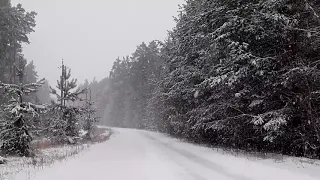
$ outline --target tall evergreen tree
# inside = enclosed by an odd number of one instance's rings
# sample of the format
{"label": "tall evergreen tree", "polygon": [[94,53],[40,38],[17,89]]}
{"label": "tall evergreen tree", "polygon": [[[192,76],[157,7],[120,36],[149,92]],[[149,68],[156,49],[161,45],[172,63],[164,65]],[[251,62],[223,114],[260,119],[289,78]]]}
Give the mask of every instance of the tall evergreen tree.
{"label": "tall evergreen tree", "polygon": [[[36,26],[35,21],[36,12],[26,12],[24,8],[19,3],[16,7],[11,5],[10,0],[1,0],[0,3],[0,49],[0,81],[4,83],[20,83],[16,75],[16,71],[15,67],[19,59],[23,58],[21,46],[22,46],[22,43],[29,43],[28,35],[35,30],[32,29]],[[5,101],[4,97],[0,97],[0,103],[3,103]]]}

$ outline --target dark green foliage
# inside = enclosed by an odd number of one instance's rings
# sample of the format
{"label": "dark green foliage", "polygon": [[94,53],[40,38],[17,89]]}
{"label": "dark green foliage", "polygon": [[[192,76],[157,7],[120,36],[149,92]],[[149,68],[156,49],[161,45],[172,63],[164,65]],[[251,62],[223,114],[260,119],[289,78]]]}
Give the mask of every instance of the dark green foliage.
{"label": "dark green foliage", "polygon": [[10,1],[2,0],[0,3],[0,64],[0,81],[7,83],[13,83],[17,82],[15,74],[15,64],[22,56],[21,51],[21,43],[29,43],[27,35],[33,32],[33,28],[35,27],[35,20],[36,12],[26,12],[20,4],[15,7],[11,7]]}
{"label": "dark green foliage", "polygon": [[[15,64],[21,59],[23,59],[22,50],[22,43],[29,43],[28,35],[32,32],[35,25],[35,20],[36,12],[26,12],[20,4],[15,7],[11,5],[10,0],[1,0],[0,3],[0,82],[14,84],[19,82],[16,75],[16,69]],[[6,97],[0,95],[0,105],[7,101]]]}
{"label": "dark green foliage", "polygon": [[24,73],[24,68],[25,64],[22,60],[17,68],[17,70],[20,82],[19,85],[13,84],[5,84],[0,82],[0,89],[4,90],[4,96],[11,100],[9,102],[3,105],[4,109],[4,114],[5,116],[4,121],[1,121],[0,132],[0,150],[7,154],[14,154],[24,156],[31,156],[30,146],[29,145],[32,139],[29,127],[33,125],[33,121],[38,114],[40,112],[46,107],[42,106],[36,105],[30,102],[25,102],[23,97],[29,96],[37,91],[37,88],[43,84],[44,78],[38,82],[26,84],[23,83]]}
{"label": "dark green foliage", "polygon": [[68,142],[73,143],[75,138],[76,140],[79,136],[80,124],[80,117],[83,113],[82,108],[78,107],[72,106],[70,102],[80,101],[81,99],[80,95],[85,93],[86,89],[72,91],[77,87],[77,79],[71,79],[71,69],[67,70],[67,67],[62,63],[60,80],[57,81],[57,87],[60,92],[59,93],[54,89],[50,87],[52,94],[56,96],[59,103],[52,102],[51,108],[51,112],[54,116],[48,121],[51,121],[51,128],[48,130],[50,135],[52,135],[54,140],[60,143]]}
{"label": "dark green foliage", "polygon": [[66,134],[66,136],[71,137],[77,137],[79,132],[78,122],[77,115],[77,114],[81,114],[80,113],[78,108],[66,108],[63,112],[62,120],[63,119],[67,120],[66,121],[66,125],[67,125],[65,130]]}
{"label": "dark green foliage", "polygon": [[85,114],[91,114],[90,119],[89,116],[85,116],[85,118],[89,118],[89,119],[84,120],[84,121],[89,120],[88,122],[92,122],[93,123],[92,125],[99,122],[97,121],[100,121],[100,123],[106,123],[104,122],[99,120],[100,118],[104,116],[104,112],[108,103],[107,99],[107,95],[106,91],[108,87],[109,81],[108,77],[103,79],[99,81],[98,82],[95,78],[90,82],[86,79],[85,83],[78,86],[78,89],[87,89],[89,90],[85,93],[87,94],[81,94],[79,97],[84,100],[82,101],[76,101],[75,104],[77,106],[81,106],[86,111]]}
{"label": "dark green foliage", "polygon": [[2,127],[1,132],[1,140],[3,140],[1,147],[0,145],[0,150],[5,153],[7,154],[25,156],[29,156],[31,155],[30,144],[32,137],[29,132],[28,128],[26,128],[26,126],[22,124],[22,118],[14,123],[7,123]]}
{"label": "dark green foliage", "polygon": [[148,46],[144,44],[140,45],[131,57],[116,61],[110,74],[106,115],[111,125],[153,129],[195,141],[208,143],[221,146],[255,151],[274,152],[298,156],[315,157],[320,157],[320,124],[319,117],[320,73],[319,69],[320,45],[320,3],[314,0],[277,0],[273,1],[255,0],[189,0],[182,7],[179,15],[176,19],[177,24],[165,42],[158,47],[154,41]]}

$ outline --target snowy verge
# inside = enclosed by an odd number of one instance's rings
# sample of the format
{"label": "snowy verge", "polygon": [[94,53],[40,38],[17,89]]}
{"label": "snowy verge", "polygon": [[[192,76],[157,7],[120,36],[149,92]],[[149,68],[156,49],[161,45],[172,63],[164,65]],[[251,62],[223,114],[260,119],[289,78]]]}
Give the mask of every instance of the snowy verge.
{"label": "snowy verge", "polygon": [[69,145],[38,150],[36,157],[30,158],[32,157],[7,157],[7,164],[0,164],[0,180],[12,180],[17,178],[17,176],[25,176],[19,179],[28,179],[34,173],[38,170],[44,167],[49,166],[56,162],[62,162],[68,158],[73,157],[89,147],[88,145],[85,144],[81,145]]}
{"label": "snowy verge", "polygon": [[91,141],[85,141],[81,144],[69,145],[63,145],[57,146],[53,145],[49,139],[44,138],[40,140],[36,140],[31,143],[32,148],[35,149],[36,157],[12,157],[2,158],[7,161],[4,165],[0,163],[0,180],[28,179],[32,178],[34,174],[38,171],[55,163],[63,163],[70,158],[75,158],[80,155],[83,150],[88,150],[91,144],[100,143],[108,140],[112,134],[112,130],[108,128],[97,128]]}
{"label": "snowy verge", "polygon": [[264,180],[271,179],[275,180],[280,179],[311,180],[320,178],[320,160],[316,160],[304,158],[299,158],[272,154],[269,158],[265,157],[250,155],[246,153],[237,153],[230,151],[226,151],[223,149],[215,148],[211,148],[184,142],[178,139],[172,138],[167,135],[148,131],[142,132],[151,140],[161,144],[171,150],[190,159],[206,165],[201,167],[210,169],[210,167],[220,169],[219,172],[223,171],[230,175],[239,176],[243,176],[243,179],[257,180],[264,179]]}

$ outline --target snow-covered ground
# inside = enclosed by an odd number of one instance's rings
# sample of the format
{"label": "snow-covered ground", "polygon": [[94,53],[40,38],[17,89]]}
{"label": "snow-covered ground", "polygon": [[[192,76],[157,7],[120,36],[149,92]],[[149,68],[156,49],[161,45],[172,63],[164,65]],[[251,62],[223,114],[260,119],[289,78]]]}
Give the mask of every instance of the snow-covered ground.
{"label": "snow-covered ground", "polygon": [[[236,156],[229,155],[221,151],[185,143],[162,134],[158,133],[126,129],[114,129],[114,133],[108,141],[94,146],[80,156],[69,160],[63,163],[57,163],[38,172],[30,178],[33,180],[89,180],[87,179],[102,180],[106,179],[113,180],[214,180],[313,180],[320,179],[320,163],[317,161],[312,164],[305,162],[296,161],[296,158],[284,158],[282,162],[275,162],[269,159],[261,160],[257,158]],[[23,180],[30,175],[20,171],[18,180]]]}
{"label": "snow-covered ground", "polygon": [[23,180],[31,178],[36,172],[41,171],[45,167],[49,166],[57,162],[63,163],[68,158],[72,157],[77,158],[75,155],[79,153],[84,150],[88,150],[88,145],[84,144],[82,145],[69,145],[38,150],[36,158],[18,157],[10,157],[6,158],[8,163],[4,164],[0,164],[0,180],[10,180],[19,179]]}

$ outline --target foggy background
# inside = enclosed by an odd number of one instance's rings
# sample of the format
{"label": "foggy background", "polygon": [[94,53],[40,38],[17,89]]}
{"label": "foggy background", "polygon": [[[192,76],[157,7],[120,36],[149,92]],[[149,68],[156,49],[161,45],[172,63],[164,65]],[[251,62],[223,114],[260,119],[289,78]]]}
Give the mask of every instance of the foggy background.
{"label": "foggy background", "polygon": [[177,16],[178,5],[185,2],[182,0],[80,0],[13,0],[12,4],[22,3],[23,7],[28,11],[34,11],[38,13],[36,18],[37,24],[34,32],[29,36],[31,44],[25,46],[23,49],[25,56],[28,61],[34,61],[40,78],[44,77],[49,80],[50,84],[55,86],[56,81],[59,77],[60,70],[56,67],[60,66],[62,57],[66,65],[72,68],[72,77],[77,78],[78,82],[82,82],[86,79],[92,80],[95,76],[98,80],[108,76],[113,63],[117,57],[127,56],[134,51],[137,45],[143,41],[148,42],[152,40],[164,40],[167,35],[167,30],[171,30],[175,24],[172,16]]}

